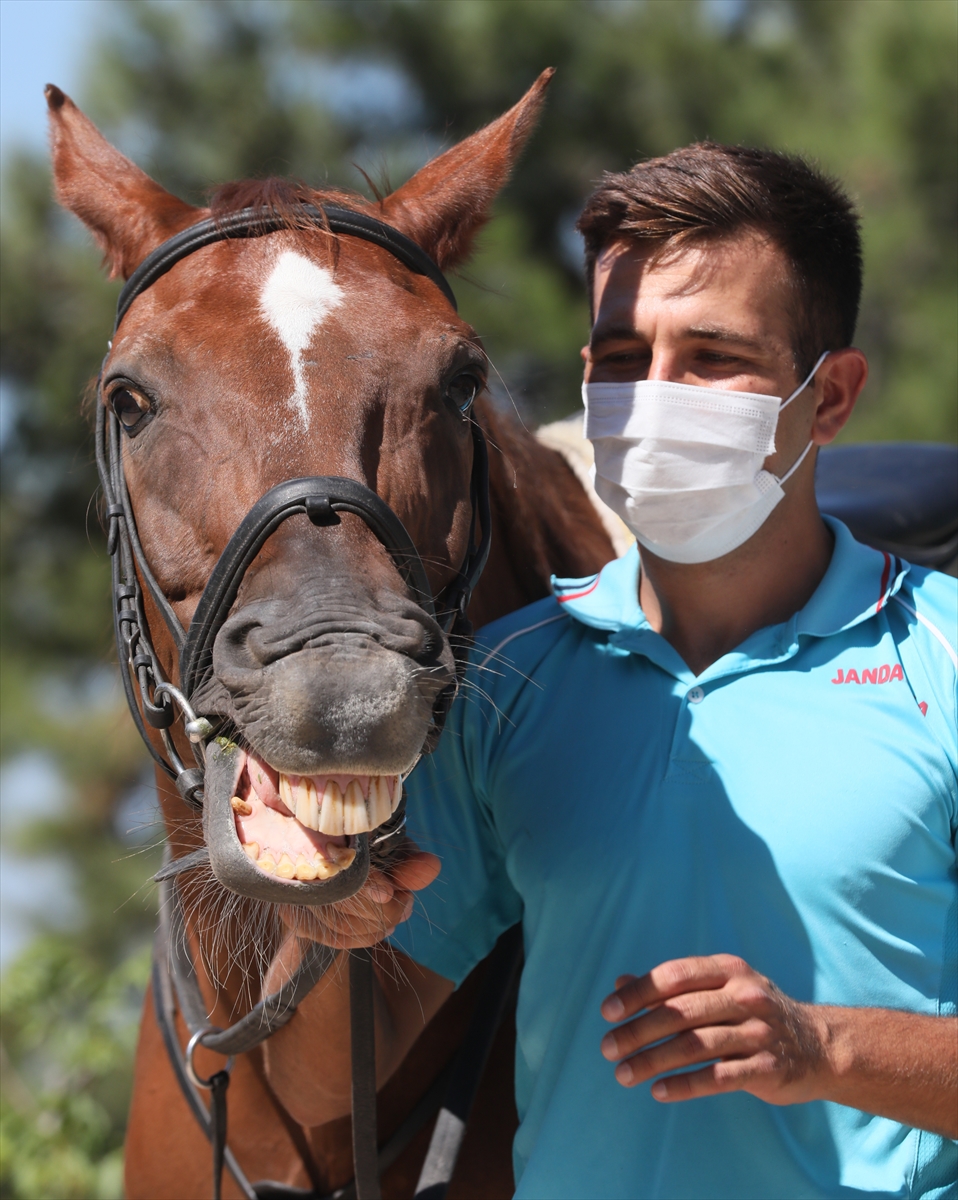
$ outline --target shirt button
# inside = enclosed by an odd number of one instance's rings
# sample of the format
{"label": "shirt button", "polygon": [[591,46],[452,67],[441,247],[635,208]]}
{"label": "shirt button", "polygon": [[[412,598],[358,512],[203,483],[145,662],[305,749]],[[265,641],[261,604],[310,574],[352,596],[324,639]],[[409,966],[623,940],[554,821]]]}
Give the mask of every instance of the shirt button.
{"label": "shirt button", "polygon": [[700,686],[696,686],[687,691],[687,698],[690,703],[695,704],[701,703],[705,696],[704,690]]}

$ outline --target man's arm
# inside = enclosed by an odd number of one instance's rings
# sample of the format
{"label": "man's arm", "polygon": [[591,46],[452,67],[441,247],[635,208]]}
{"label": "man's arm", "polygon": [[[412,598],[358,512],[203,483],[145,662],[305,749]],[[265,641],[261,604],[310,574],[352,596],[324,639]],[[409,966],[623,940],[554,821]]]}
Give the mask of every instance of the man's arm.
{"label": "man's arm", "polygon": [[[829,1100],[952,1138],[958,1137],[958,1019],[873,1008],[850,1008],[800,1003],[784,995],[774,984],[734,956],[718,955],[668,961],[642,977],[622,976],[600,1010],[607,1021],[626,1022],[603,1037],[602,1055],[618,1064],[614,1075],[627,1088],[668,1072],[685,1071],[656,1081],[651,1095],[665,1103],[742,1089],[769,1103],[782,1105],[817,1100]],[[704,1061],[710,1065],[691,1071],[686,1069]]]}
{"label": "man's arm", "polygon": [[[452,992],[455,984],[381,943],[400,922],[407,919],[413,906],[413,892],[427,886],[438,874],[439,864],[434,855],[417,853],[400,864],[388,878],[375,871],[354,899],[321,911],[322,930],[310,923],[291,931],[264,980],[264,994],[278,989],[298,965],[307,936],[344,950],[361,946],[374,946],[374,967],[377,1086],[381,1086],[399,1065],[422,1030]],[[341,952],[327,974],[300,1004],[293,1019],[264,1042],[265,1069],[271,1086],[296,1121],[311,1128],[349,1113],[351,1105],[351,1065],[347,955]],[[303,922],[311,922],[316,916],[308,913]]]}

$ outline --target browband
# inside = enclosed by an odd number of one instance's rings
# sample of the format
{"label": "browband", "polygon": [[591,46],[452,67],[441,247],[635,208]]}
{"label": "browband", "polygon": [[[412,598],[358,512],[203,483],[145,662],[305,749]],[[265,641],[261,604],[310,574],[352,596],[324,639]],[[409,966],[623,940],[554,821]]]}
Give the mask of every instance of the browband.
{"label": "browband", "polygon": [[[223,240],[258,237],[284,229],[294,228],[286,217],[259,207],[249,207],[222,217],[204,219],[168,239],[144,259],[127,281],[118,298],[114,333],[134,299],[181,260],[204,246]],[[457,304],[453,291],[437,265],[423,249],[404,234],[373,217],[337,206],[302,203],[298,208],[319,226],[337,234],[354,235],[385,249],[411,270],[429,279],[439,288],[456,310]]]}

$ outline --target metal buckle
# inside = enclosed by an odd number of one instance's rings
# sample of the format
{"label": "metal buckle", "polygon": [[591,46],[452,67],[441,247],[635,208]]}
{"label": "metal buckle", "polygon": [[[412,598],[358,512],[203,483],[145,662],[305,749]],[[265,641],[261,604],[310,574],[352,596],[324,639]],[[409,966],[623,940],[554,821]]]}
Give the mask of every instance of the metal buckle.
{"label": "metal buckle", "polygon": [[158,684],[154,690],[154,700],[163,694],[168,695],[180,708],[185,718],[185,730],[191,743],[200,744],[210,737],[215,730],[214,726],[206,717],[197,716],[189,702],[182,692],[171,683],[165,681]]}
{"label": "metal buckle", "polygon": [[[212,1033],[223,1032],[218,1027],[210,1025],[199,1030],[190,1038],[185,1051],[184,1059],[185,1071],[190,1080],[196,1087],[207,1090],[212,1090],[214,1076],[217,1072],[205,1079],[197,1074],[193,1060],[197,1047],[202,1044],[202,1039]],[[226,1065],[222,1068],[227,1074],[231,1072],[235,1061],[235,1056],[228,1056]]]}

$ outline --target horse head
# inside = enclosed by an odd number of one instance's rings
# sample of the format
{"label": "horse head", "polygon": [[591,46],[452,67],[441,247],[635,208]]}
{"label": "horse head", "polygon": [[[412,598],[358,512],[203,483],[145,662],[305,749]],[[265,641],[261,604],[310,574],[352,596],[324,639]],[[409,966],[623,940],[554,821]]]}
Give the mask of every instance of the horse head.
{"label": "horse head", "polygon": [[[168,193],[113,148],[60,90],[48,87],[57,196],[86,224],[103,249],[113,275],[128,278],[162,243],[207,218],[224,223],[249,208],[269,215],[275,227],[268,235],[217,239],[183,257],[137,295],[120,322],[102,367],[98,403],[117,418],[119,458],[140,544],[162,598],[144,588],[144,610],[159,662],[169,681],[180,682],[177,640],[163,619],[162,596],[187,630],[218,561],[250,509],[271,489],[295,477],[336,477],[358,483],[385,502],[409,532],[436,598],[451,586],[475,538],[473,407],[486,385],[487,361],[478,335],[457,313],[435,275],[416,271],[388,248],[303,217],[308,207],[336,206],[382,221],[416,244],[443,271],[463,263],[538,114],[551,71],[545,72],[514,109],[428,164],[399,189],[378,201],[273,179],[221,186],[206,209],[195,208]],[[189,699],[197,710],[218,721],[239,749],[228,781],[236,839],[260,875],[301,883],[332,879],[356,858],[356,837],[388,823],[400,800],[401,781],[428,744],[457,681],[454,638],[411,588],[385,545],[361,516],[345,512],[317,524],[298,514],[274,530],[245,569],[238,592],[212,643],[211,667]],[[168,826],[184,828],[186,845],[197,838],[179,795],[161,788]],[[173,740],[185,755],[189,747],[178,733]]]}

